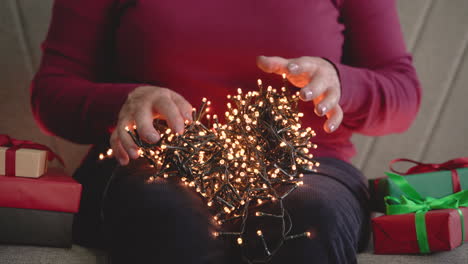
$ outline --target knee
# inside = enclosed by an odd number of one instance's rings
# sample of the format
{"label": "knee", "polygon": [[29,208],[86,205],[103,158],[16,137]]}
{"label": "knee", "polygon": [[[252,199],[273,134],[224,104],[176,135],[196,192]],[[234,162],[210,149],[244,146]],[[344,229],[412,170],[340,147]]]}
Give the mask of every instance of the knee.
{"label": "knee", "polygon": [[[191,218],[195,218],[204,214],[207,210],[199,197],[184,186],[174,181],[168,181],[164,179],[158,179],[151,183],[146,182],[146,178],[136,179],[131,175],[126,178],[116,179],[109,189],[109,194],[106,200],[106,209],[105,213],[113,218],[122,218],[128,221],[135,221],[138,219],[144,219],[148,223],[152,221],[159,223],[168,222],[167,224],[174,224],[182,222],[186,219]],[[169,221],[169,219],[177,219],[177,221]]]}
{"label": "knee", "polygon": [[291,208],[291,220],[296,233],[306,232],[307,231],[311,233],[311,239],[315,240],[327,245],[334,245],[337,243],[342,244],[344,247],[354,249],[359,241],[359,236],[362,224],[362,210],[352,201],[352,197],[344,198],[339,195],[329,195],[324,194],[320,195],[313,195],[298,197],[294,197],[292,204],[288,202],[287,208]]}
{"label": "knee", "polygon": [[308,229],[308,231],[314,234],[322,236],[330,236],[333,232],[339,225],[338,220],[336,209],[330,201],[324,198],[320,197],[315,197],[312,199],[303,199],[294,206],[294,217],[293,222],[296,221],[301,226]]}
{"label": "knee", "polygon": [[153,262],[170,263],[204,263],[201,259],[192,259],[187,255],[179,254],[180,248],[188,249],[189,252],[200,252],[207,255],[215,246],[211,236],[212,226],[199,198],[192,192],[184,186],[175,182],[169,182],[162,179],[151,183],[136,183],[132,180],[130,185],[123,182],[118,183],[114,188],[124,189],[124,195],[118,199],[124,204],[113,204],[113,213],[106,217],[107,226],[109,233],[111,253],[113,259],[138,259],[129,263],[149,263]]}
{"label": "knee", "polygon": [[332,240],[339,236],[344,227],[343,219],[344,215],[349,209],[344,206],[340,199],[333,194],[326,193],[323,188],[308,188],[298,189],[298,190],[285,199],[284,205],[291,215],[291,223],[296,233],[300,233],[306,231],[310,232],[313,238],[323,240]]}

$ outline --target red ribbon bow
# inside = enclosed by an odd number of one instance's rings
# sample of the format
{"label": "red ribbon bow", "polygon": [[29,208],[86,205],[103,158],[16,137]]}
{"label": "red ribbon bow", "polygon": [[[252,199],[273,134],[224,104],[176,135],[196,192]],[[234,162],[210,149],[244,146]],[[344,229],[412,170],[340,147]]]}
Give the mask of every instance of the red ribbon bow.
{"label": "red ribbon bow", "polygon": [[[446,162],[438,164],[425,163],[419,162],[409,159],[396,159],[391,161],[389,166],[391,171],[397,173],[401,175],[415,174],[419,173],[439,171],[446,170],[450,170],[452,173],[453,192],[455,193],[461,191],[461,186],[459,177],[458,173],[456,169],[468,167],[468,157],[461,157],[463,158],[458,158],[450,160]],[[404,161],[402,162],[408,162],[416,164],[416,165],[410,168],[404,173],[396,171],[392,166],[396,163]]]}
{"label": "red ribbon bow", "polygon": [[5,175],[15,176],[16,172],[15,171],[15,166],[16,150],[23,148],[42,150],[47,151],[47,156],[48,162],[56,158],[63,166],[65,166],[62,158],[55,153],[48,147],[44,145],[33,142],[34,141],[19,140],[12,138],[7,135],[0,135],[0,146],[7,147],[5,163]]}

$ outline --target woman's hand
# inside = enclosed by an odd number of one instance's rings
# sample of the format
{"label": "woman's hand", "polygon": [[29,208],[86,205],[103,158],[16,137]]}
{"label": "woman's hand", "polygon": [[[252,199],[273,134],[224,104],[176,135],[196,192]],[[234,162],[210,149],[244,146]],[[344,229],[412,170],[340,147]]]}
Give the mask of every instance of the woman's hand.
{"label": "woman's hand", "polygon": [[285,73],[289,81],[294,85],[301,88],[300,94],[300,98],[305,101],[313,101],[315,105],[315,113],[320,116],[326,116],[327,120],[324,125],[324,130],[329,133],[335,131],[341,123],[343,118],[343,111],[338,103],[341,95],[341,89],[338,74],[335,68],[331,63],[324,59],[316,57],[303,57],[292,59],[287,59],[279,57],[269,57],[261,56],[257,58],[257,64],[259,68],[268,73],[272,73],[281,74]]}
{"label": "woman's hand", "polygon": [[128,96],[126,101],[120,111],[116,127],[111,136],[110,143],[115,156],[121,165],[128,165],[129,158],[134,159],[138,158],[138,148],[126,130],[127,125],[130,129],[135,124],[140,135],[145,142],[154,143],[160,139],[160,135],[155,129],[153,125],[154,118],[158,118],[166,120],[170,128],[177,133],[182,134],[184,129],[184,124],[185,120],[192,121],[192,106],[179,94],[169,89],[152,86],[141,86],[132,91]]}

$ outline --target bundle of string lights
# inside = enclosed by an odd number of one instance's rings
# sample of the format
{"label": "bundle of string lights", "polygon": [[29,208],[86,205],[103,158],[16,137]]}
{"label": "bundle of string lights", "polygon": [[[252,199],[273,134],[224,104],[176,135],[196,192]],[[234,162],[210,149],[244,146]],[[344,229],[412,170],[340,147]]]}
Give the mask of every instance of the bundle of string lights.
{"label": "bundle of string lights", "polygon": [[[245,93],[239,88],[236,95],[228,95],[229,102],[225,114],[225,124],[221,123],[216,115],[210,116],[209,111],[210,101],[204,98],[199,109],[193,111],[193,122],[186,122],[184,133],[180,135],[174,133],[161,121],[155,119],[154,126],[161,134],[161,139],[155,144],[148,144],[140,138],[136,127],[127,130],[139,148],[140,156],[146,158],[156,172],[147,179],[148,184],[155,183],[158,177],[167,178],[176,177],[185,185],[199,193],[206,202],[218,228],[213,234],[217,238],[230,239],[240,247],[245,248],[258,243],[263,250],[262,256],[252,259],[243,253],[244,259],[247,263],[267,263],[287,240],[311,237],[310,231],[291,235],[293,222],[283,202],[286,197],[303,184],[302,178],[305,173],[314,171],[319,164],[313,160],[313,155],[308,151],[318,147],[309,141],[316,133],[310,128],[302,129],[300,121],[303,114],[298,112],[298,93],[290,93],[286,79],[283,74],[284,85],[278,90],[269,86],[265,89],[258,79],[258,90]],[[280,221],[279,228],[274,230],[255,230],[256,236],[247,236],[247,226],[251,218],[262,218],[266,221]],[[269,241],[266,236],[267,232],[276,233],[276,241]],[[226,230],[224,226],[234,227],[236,230]],[[269,202],[273,206],[261,207]],[[277,210],[264,211],[273,207]],[[106,155],[112,155],[111,149]],[[100,159],[106,158],[102,153]]]}

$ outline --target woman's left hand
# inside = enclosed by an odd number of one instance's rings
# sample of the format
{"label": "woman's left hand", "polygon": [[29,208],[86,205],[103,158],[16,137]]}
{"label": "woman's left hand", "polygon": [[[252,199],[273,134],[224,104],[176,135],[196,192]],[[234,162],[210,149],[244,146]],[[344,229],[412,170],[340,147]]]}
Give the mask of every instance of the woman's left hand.
{"label": "woman's left hand", "polygon": [[300,98],[304,101],[313,101],[315,105],[315,113],[320,116],[326,116],[327,120],[324,125],[324,130],[329,133],[333,132],[338,128],[342,121],[343,117],[343,111],[338,103],[341,95],[341,86],[337,71],[331,63],[324,59],[317,57],[303,57],[292,59],[287,59],[280,57],[272,57],[258,56],[257,61],[258,67],[267,73],[286,74],[287,79],[294,85],[300,88]]}

